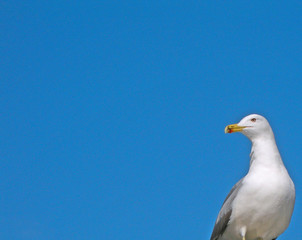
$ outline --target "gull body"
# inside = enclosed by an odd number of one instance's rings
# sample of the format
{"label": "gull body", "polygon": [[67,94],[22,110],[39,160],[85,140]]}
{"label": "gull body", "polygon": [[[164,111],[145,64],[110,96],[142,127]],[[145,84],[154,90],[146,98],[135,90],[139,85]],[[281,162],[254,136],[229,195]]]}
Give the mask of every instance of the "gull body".
{"label": "gull body", "polygon": [[263,117],[255,113],[244,118],[237,124],[230,125],[226,127],[226,133],[241,132],[251,140],[252,144],[250,167],[247,175],[243,178],[234,186],[224,202],[217,218],[211,238],[211,240],[273,240],[283,233],[290,223],[295,201],[295,187],[284,165],[276,144],[273,132],[267,120]]}

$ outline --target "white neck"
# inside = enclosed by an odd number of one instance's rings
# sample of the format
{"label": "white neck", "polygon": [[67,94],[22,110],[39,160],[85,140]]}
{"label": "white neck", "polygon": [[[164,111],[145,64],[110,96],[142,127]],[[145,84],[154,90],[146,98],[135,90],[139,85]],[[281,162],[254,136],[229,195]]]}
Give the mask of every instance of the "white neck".
{"label": "white neck", "polygon": [[258,166],[271,168],[283,166],[283,163],[278,149],[275,140],[273,136],[271,137],[253,139],[252,142],[252,148],[250,156],[251,156],[250,165],[250,171],[253,169],[258,167]]}

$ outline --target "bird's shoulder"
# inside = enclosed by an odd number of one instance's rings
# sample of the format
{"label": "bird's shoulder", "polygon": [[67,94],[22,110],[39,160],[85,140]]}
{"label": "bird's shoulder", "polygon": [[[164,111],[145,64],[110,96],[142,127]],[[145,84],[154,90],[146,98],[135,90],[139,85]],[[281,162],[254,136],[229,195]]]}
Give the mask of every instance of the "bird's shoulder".
{"label": "bird's shoulder", "polygon": [[232,204],[236,196],[242,185],[243,179],[245,178],[243,178],[240,180],[234,185],[224,201],[221,209],[216,220],[214,228],[210,239],[213,240],[218,240],[221,235],[222,237],[222,235],[226,229],[231,217],[232,213]]}

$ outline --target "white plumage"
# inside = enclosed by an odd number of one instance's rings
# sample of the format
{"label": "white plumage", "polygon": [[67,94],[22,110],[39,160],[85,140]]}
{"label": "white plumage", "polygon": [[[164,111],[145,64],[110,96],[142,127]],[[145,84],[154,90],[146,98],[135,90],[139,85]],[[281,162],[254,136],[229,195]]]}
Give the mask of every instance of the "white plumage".
{"label": "white plumage", "polygon": [[250,167],[247,175],[234,186],[225,201],[221,209],[217,218],[211,238],[211,240],[273,240],[283,233],[288,226],[292,215],[295,199],[295,187],[283,163],[276,144],[273,132],[267,120],[263,117],[255,113],[244,118],[237,124],[230,125],[225,128],[226,133],[241,132],[251,140],[252,144]]}

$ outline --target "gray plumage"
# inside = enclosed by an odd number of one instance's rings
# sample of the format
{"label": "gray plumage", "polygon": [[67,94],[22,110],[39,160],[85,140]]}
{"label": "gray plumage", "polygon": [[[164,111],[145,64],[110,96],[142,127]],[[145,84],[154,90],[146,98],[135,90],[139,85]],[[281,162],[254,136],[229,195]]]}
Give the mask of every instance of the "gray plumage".
{"label": "gray plumage", "polygon": [[242,180],[244,179],[242,179],[239,181],[234,185],[224,201],[221,209],[216,220],[215,224],[210,240],[217,240],[224,232],[230,219],[230,218],[232,211],[232,204],[242,184]]}

